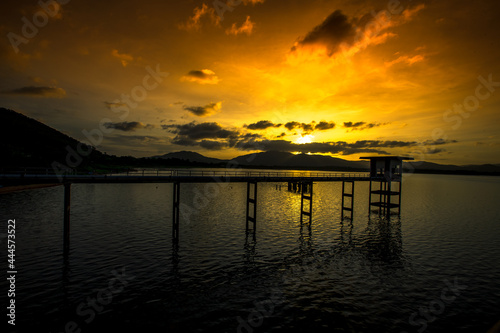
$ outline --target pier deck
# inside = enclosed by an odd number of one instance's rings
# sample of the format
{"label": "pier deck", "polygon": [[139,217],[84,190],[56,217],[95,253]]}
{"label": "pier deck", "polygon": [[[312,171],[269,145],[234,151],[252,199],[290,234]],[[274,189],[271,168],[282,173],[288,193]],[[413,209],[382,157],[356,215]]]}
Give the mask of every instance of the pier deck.
{"label": "pier deck", "polygon": [[353,181],[366,181],[375,180],[367,173],[318,172],[279,172],[229,171],[169,170],[165,171],[155,170],[147,170],[135,172],[99,175],[58,175],[54,174],[18,173],[0,174],[0,185],[9,186],[31,184],[51,184],[59,182],[64,183],[172,183],[176,182],[181,183],[226,183],[249,182],[330,182]]}

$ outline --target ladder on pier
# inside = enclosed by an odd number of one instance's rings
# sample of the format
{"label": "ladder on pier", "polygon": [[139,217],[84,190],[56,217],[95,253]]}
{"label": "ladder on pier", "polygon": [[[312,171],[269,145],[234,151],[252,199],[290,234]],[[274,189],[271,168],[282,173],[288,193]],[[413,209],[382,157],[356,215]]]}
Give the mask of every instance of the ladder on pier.
{"label": "ladder on pier", "polygon": [[[301,225],[305,220],[304,216],[309,218],[309,224],[311,224],[312,220],[312,214],[313,192],[313,182],[311,181],[309,182],[304,182],[300,183],[301,193],[301,214],[300,219]],[[303,209],[308,206],[310,208],[307,210]]]}
{"label": "ladder on pier", "polygon": [[[257,206],[257,192],[258,182],[247,182],[247,193],[246,216],[246,232],[253,231],[255,234],[256,228]],[[251,229],[250,226],[251,222],[253,225]]]}
{"label": "ladder on pier", "polygon": [[[353,181],[343,181],[342,184],[342,199],[341,208],[342,206],[341,215],[341,216],[342,221],[345,217],[344,213],[345,211],[350,212],[350,216],[349,217],[351,221],[353,220],[354,202],[354,194],[355,182]],[[346,184],[351,184],[350,186],[346,186]],[[346,190],[349,190],[350,188],[350,192],[346,192]],[[345,205],[348,204],[348,206]]]}

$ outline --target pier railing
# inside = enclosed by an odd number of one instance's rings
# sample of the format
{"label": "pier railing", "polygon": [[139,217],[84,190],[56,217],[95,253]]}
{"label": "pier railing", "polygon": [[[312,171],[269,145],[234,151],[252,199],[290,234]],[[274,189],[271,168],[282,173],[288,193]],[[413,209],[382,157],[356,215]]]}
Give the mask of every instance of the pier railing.
{"label": "pier railing", "polygon": [[202,170],[156,169],[136,169],[128,171],[104,173],[78,172],[73,171],[71,172],[56,174],[53,169],[30,168],[22,169],[0,170],[0,177],[9,178],[22,176],[32,178],[38,178],[54,176],[65,176],[83,178],[87,177],[91,178],[110,177],[188,177],[241,178],[350,178],[358,179],[370,177],[368,172],[347,172],[335,171],[331,172],[313,171],[261,171],[253,170],[249,171],[243,170]]}
{"label": "pier railing", "polygon": [[145,176],[152,177],[156,176],[173,177],[268,177],[281,178],[298,177],[325,178],[329,177],[364,178],[369,177],[369,173],[357,172],[346,173],[344,172],[327,172],[305,171],[289,171],[285,172],[281,171],[227,171],[219,170],[221,171],[207,170],[137,170],[139,171],[134,171],[122,173],[114,173],[109,176]]}

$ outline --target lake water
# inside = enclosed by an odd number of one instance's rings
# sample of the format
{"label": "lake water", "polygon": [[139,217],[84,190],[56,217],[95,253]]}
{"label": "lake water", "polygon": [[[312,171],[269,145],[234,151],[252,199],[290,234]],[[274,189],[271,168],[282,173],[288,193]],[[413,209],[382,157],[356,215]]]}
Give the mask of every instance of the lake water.
{"label": "lake water", "polygon": [[[341,183],[314,183],[313,224],[300,226],[300,195],[286,191],[286,184],[259,183],[258,191],[257,228],[255,236],[245,234],[246,183],[234,183],[227,185],[181,184],[181,203],[189,207],[181,216],[179,246],[172,244],[172,184],[76,184],[72,186],[71,249],[65,261],[63,254],[63,187],[56,187],[0,195],[1,220],[16,219],[16,316],[18,332],[98,332],[102,331],[177,332],[484,332],[500,319],[500,177],[433,175],[414,175],[404,176],[402,213],[387,220],[368,213],[368,183],[356,183],[354,221],[340,221]],[[4,299],[8,287],[4,278],[1,285]],[[5,228],[2,232],[2,248],[6,247]]]}

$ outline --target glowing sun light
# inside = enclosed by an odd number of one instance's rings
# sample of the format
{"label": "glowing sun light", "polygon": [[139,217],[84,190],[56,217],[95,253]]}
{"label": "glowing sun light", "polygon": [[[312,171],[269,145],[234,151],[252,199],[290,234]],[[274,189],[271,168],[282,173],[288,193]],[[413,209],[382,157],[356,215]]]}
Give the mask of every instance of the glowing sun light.
{"label": "glowing sun light", "polygon": [[306,135],[299,138],[294,143],[301,144],[311,143],[314,136],[312,135]]}

